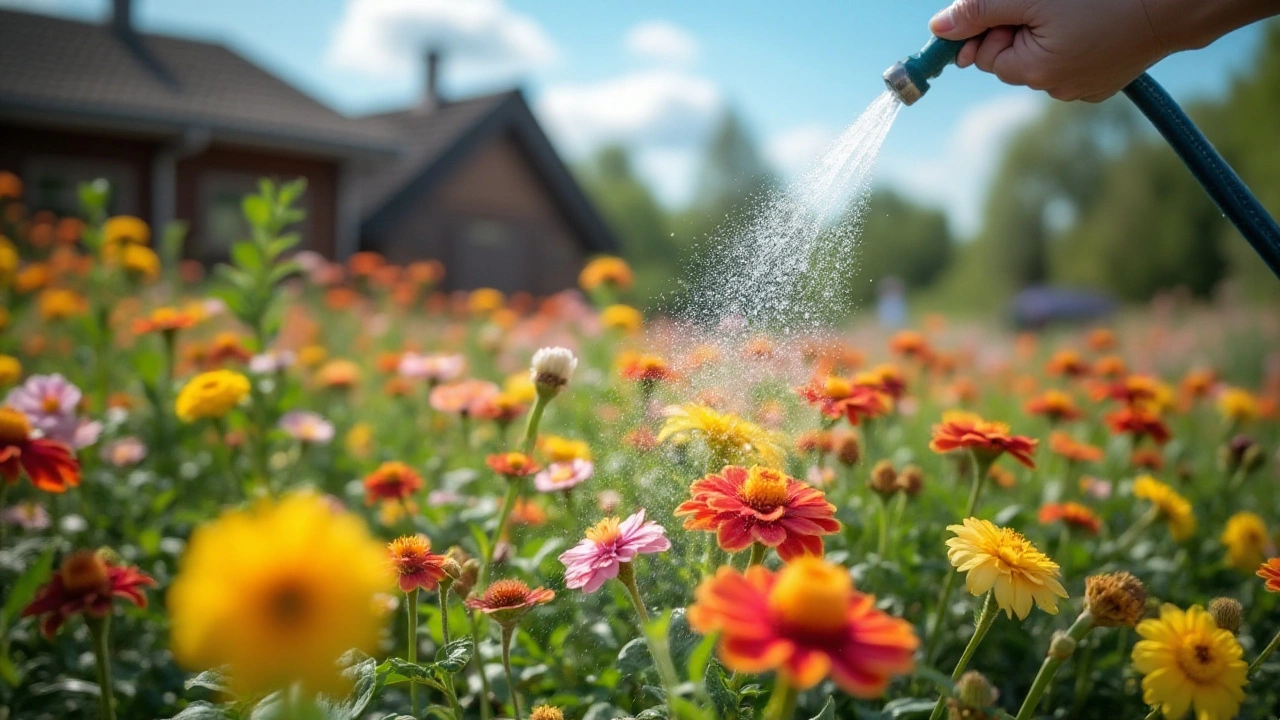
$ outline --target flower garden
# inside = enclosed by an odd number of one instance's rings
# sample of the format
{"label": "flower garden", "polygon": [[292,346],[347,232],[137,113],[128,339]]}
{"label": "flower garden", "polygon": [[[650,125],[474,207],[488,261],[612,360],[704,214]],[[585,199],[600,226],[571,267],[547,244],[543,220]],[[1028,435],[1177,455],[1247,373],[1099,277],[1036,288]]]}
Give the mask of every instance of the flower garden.
{"label": "flower garden", "polygon": [[1280,437],[1280,317],[1264,309],[1162,302],[1106,326],[1029,336],[931,315],[897,334],[860,326],[801,337],[759,329],[684,328],[636,310],[627,263],[612,257],[589,261],[576,290],[545,298],[436,291],[449,269],[431,261],[397,267],[368,252],[339,265],[295,248],[301,183],[264,184],[242,204],[248,233],[212,271],[179,259],[183,231],[107,215],[107,188],[86,184],[78,219],[28,213],[16,200],[20,179],[0,174],[0,460],[1,702],[10,718],[405,718],[539,720],[821,718],[1264,718],[1280,712],[1280,566],[1276,447]]}

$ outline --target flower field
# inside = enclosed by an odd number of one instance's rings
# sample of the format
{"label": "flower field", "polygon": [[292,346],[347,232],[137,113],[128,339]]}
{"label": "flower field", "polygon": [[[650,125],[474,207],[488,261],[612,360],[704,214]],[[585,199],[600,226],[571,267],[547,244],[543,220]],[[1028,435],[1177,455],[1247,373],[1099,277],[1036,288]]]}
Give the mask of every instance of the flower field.
{"label": "flower field", "polygon": [[0,174],[0,489],[0,583],[0,718],[528,718],[535,720],[822,718],[1264,718],[1280,713],[1280,504],[1280,314],[1224,301],[1208,308],[1167,299],[1106,326],[1030,336],[932,315],[896,334],[862,326],[805,335],[745,327],[695,328],[641,313],[622,259],[592,259],[575,289],[549,298],[436,290],[449,269],[431,261],[399,267],[362,252],[340,265],[295,248],[302,185],[266,183],[243,203],[247,234],[212,271],[179,259],[183,231],[107,215],[107,189],[85,185],[79,219],[28,214],[16,200],[19,178]]}

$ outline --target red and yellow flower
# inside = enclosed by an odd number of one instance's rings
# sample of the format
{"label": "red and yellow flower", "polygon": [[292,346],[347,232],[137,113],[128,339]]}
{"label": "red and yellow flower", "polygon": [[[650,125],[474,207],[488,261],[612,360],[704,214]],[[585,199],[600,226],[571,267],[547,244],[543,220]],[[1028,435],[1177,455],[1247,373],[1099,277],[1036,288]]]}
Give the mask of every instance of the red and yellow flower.
{"label": "red and yellow flower", "polygon": [[1108,414],[1105,419],[1113,434],[1131,434],[1135,443],[1146,437],[1150,437],[1156,444],[1163,445],[1171,438],[1171,434],[1166,424],[1156,412],[1141,406],[1128,406]]}
{"label": "red and yellow flower", "polygon": [[651,385],[658,382],[667,381],[673,378],[675,374],[665,360],[659,356],[650,354],[627,353],[620,357],[618,364],[620,376],[626,380]]}
{"label": "red and yellow flower", "polygon": [[481,596],[468,598],[465,602],[466,607],[492,616],[500,624],[506,626],[513,624],[521,617],[536,606],[550,602],[555,596],[554,591],[544,588],[531,589],[522,581],[511,579],[504,579],[492,583]]}
{"label": "red and yellow flower", "polygon": [[934,425],[930,448],[936,453],[945,453],[964,449],[971,450],[980,461],[991,462],[1003,454],[1008,453],[1018,462],[1029,468],[1034,468],[1035,464],[1031,457],[1038,443],[1035,439],[1011,434],[1010,427],[1005,423],[988,421],[973,413],[958,411],[945,412],[942,423]]}
{"label": "red and yellow flower", "polygon": [[155,580],[139,571],[136,567],[120,566],[108,561],[98,552],[80,549],[64,559],[59,570],[54,572],[49,582],[38,590],[34,598],[21,613],[23,617],[40,616],[40,628],[46,638],[52,638],[60,626],[71,616],[81,614],[102,618],[111,612],[113,600],[118,597],[126,599],[145,609],[148,600],[142,591],[142,587],[155,586]]}
{"label": "red and yellow flower", "polygon": [[525,477],[537,473],[540,469],[539,465],[527,454],[520,452],[490,454],[486,459],[486,463],[490,469],[507,478],[516,478]]}
{"label": "red and yellow flower", "polygon": [[384,463],[364,478],[363,483],[367,504],[371,506],[378,500],[403,501],[422,489],[425,483],[420,475],[406,464],[398,461],[390,461]]}
{"label": "red and yellow flower", "polygon": [[1072,396],[1060,390],[1048,390],[1042,394],[1027,401],[1024,408],[1029,414],[1041,415],[1053,422],[1067,421],[1079,419],[1082,415]]}
{"label": "red and yellow flower", "polygon": [[1103,450],[1096,446],[1076,440],[1068,434],[1063,432],[1054,432],[1050,434],[1049,445],[1051,451],[1072,462],[1096,462],[1102,459],[1104,455]]}
{"label": "red and yellow flower", "polygon": [[1041,507],[1038,517],[1041,524],[1051,524],[1059,521],[1070,527],[1086,530],[1091,534],[1097,534],[1101,528],[1101,522],[1097,515],[1088,507],[1074,502],[1067,502],[1063,503],[1050,503]]}
{"label": "red and yellow flower", "polygon": [[447,556],[432,553],[430,540],[421,535],[408,535],[396,539],[387,545],[392,566],[398,577],[398,585],[401,591],[407,593],[419,588],[430,591],[435,590],[442,579],[448,575],[445,567],[449,560]]}
{"label": "red and yellow flower", "polygon": [[61,493],[80,484],[81,466],[68,445],[50,439],[33,437],[31,422],[22,412],[8,407],[0,407],[0,474],[9,485],[15,483],[23,472],[35,487],[46,492]]}
{"label": "red and yellow flower", "polygon": [[1053,376],[1080,377],[1087,375],[1090,369],[1089,364],[1076,350],[1064,349],[1056,352],[1050,359],[1046,367],[1046,372]]}
{"label": "red and yellow flower", "polygon": [[1275,592],[1280,593],[1280,557],[1269,559],[1258,568],[1256,575],[1265,580],[1265,589],[1270,592]]}

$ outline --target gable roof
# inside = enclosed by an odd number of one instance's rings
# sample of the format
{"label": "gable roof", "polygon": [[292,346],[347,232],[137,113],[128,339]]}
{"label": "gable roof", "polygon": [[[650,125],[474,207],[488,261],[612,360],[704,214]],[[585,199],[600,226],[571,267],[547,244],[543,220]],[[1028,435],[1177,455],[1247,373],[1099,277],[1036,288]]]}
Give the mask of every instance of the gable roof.
{"label": "gable roof", "polygon": [[361,183],[366,195],[362,200],[363,230],[375,233],[412,206],[437,183],[456,169],[475,151],[494,138],[507,133],[516,139],[538,177],[545,183],[554,200],[586,244],[588,251],[598,253],[615,253],[620,250],[617,241],[560,158],[533,115],[520,90],[513,91],[442,105],[427,111],[416,109],[367,117],[361,119],[399,137],[405,152],[393,162],[371,169]]}
{"label": "gable roof", "polygon": [[180,133],[194,127],[208,132],[215,138],[252,145],[269,144],[335,156],[393,152],[394,141],[375,126],[352,121],[223,45],[136,32],[121,32],[111,26],[0,9],[0,113],[46,121],[53,117],[72,124],[89,124],[157,134]]}

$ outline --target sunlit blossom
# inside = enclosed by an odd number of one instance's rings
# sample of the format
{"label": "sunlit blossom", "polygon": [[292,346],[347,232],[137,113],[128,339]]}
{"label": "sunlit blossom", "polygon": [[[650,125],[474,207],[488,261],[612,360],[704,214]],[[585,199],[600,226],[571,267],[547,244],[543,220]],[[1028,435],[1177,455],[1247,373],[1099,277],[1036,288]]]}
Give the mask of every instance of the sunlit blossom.
{"label": "sunlit blossom", "polygon": [[327,444],[334,438],[334,425],[316,413],[303,410],[294,410],[286,413],[279,419],[279,427],[292,438],[301,442],[315,444]]}
{"label": "sunlit blossom", "polygon": [[1196,720],[1229,720],[1236,716],[1245,697],[1244,687],[1247,683],[1247,667],[1240,644],[1230,632],[1218,627],[1210,615],[1198,605],[1184,611],[1168,603],[1161,607],[1159,618],[1146,619],[1137,625],[1137,633],[1142,639],[1135,644],[1132,653],[1133,666],[1142,674],[1143,702],[1158,706],[1167,720],[1179,720],[1194,709]]}
{"label": "sunlit blossom", "polygon": [[1189,538],[1196,530],[1196,520],[1190,503],[1186,498],[1169,486],[1148,475],[1137,478],[1133,484],[1133,497],[1151,502],[1168,525],[1170,532],[1174,539],[1180,541]]}
{"label": "sunlit blossom", "polygon": [[110,613],[115,598],[126,599],[141,608],[147,607],[147,599],[142,588],[155,586],[155,580],[139,571],[137,567],[119,565],[109,561],[96,551],[80,550],[67,555],[50,580],[36,592],[35,596],[22,612],[23,617],[36,616],[40,618],[40,628],[45,637],[52,638],[61,625],[72,615],[84,614],[100,618]]}
{"label": "sunlit blossom", "polygon": [[622,564],[632,562],[638,555],[664,552],[671,547],[664,528],[656,522],[646,520],[644,509],[620,521],[615,517],[606,518],[587,530],[586,537],[558,558],[566,566],[565,586],[589,593],[596,592],[606,581],[617,577]]}
{"label": "sunlit blossom", "polygon": [[567,461],[553,462],[535,475],[534,482],[535,488],[542,492],[550,492],[567,491],[588,480],[594,472],[594,464],[588,460],[577,458]]}
{"label": "sunlit blossom", "polygon": [[1009,425],[999,422],[988,421],[975,414],[961,411],[950,411],[944,414],[942,423],[934,425],[930,448],[939,454],[959,450],[971,450],[980,459],[989,463],[1006,453],[1028,468],[1034,468],[1035,464],[1031,457],[1038,443],[1035,439],[1011,434]]}
{"label": "sunlit blossom", "polygon": [[949,561],[960,572],[966,573],[966,587],[976,597],[994,590],[996,604],[1010,617],[1026,618],[1034,604],[1049,614],[1057,614],[1059,598],[1069,597],[1061,584],[1059,566],[1036,548],[1017,531],[996,526],[988,521],[975,518],[966,518],[962,525],[951,525],[946,529],[957,536],[946,541]]}
{"label": "sunlit blossom", "polygon": [[776,433],[731,413],[721,413],[703,404],[692,403],[665,408],[664,413],[667,418],[657,437],[658,442],[681,437],[694,437],[704,442],[716,464],[729,464],[757,459],[764,464],[773,466],[780,463],[784,454],[781,436]]}

